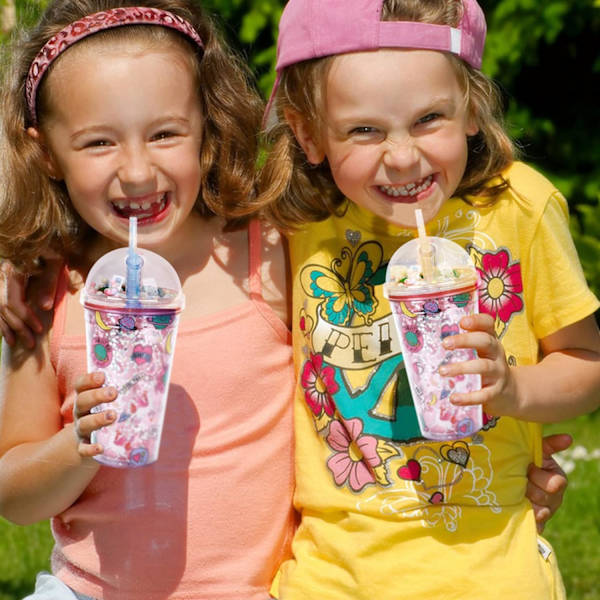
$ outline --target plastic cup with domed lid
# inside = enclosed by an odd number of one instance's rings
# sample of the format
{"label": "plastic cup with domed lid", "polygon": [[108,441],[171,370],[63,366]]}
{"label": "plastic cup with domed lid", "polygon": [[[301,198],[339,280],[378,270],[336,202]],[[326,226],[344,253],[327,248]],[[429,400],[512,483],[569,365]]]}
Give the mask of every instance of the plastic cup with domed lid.
{"label": "plastic cup with domed lid", "polygon": [[116,421],[92,432],[91,441],[103,446],[103,452],[93,457],[102,464],[114,467],[137,467],[153,463],[158,459],[162,429],[167,402],[170,376],[173,361],[179,316],[185,302],[177,273],[167,260],[154,252],[137,248],[137,220],[131,217],[129,247],[114,250],[102,256],[92,267],[87,277],[81,300],[85,311],[87,360],[88,370],[105,372],[105,386],[113,386],[119,394],[113,402],[96,406],[92,412],[98,412],[109,408],[117,412]]}
{"label": "plastic cup with domed lid", "polygon": [[392,256],[387,268],[384,296],[389,300],[399,338],[408,379],[422,437],[435,440],[460,439],[473,434],[482,427],[482,405],[464,406],[453,405],[449,399],[453,392],[465,393],[481,389],[481,375],[467,374],[455,377],[446,377],[439,374],[439,367],[448,363],[472,360],[477,357],[476,350],[469,349],[446,350],[441,343],[444,337],[462,332],[459,322],[463,317],[478,312],[477,272],[467,252],[460,246],[450,240],[426,235],[421,210],[416,211],[419,237],[402,245]]}

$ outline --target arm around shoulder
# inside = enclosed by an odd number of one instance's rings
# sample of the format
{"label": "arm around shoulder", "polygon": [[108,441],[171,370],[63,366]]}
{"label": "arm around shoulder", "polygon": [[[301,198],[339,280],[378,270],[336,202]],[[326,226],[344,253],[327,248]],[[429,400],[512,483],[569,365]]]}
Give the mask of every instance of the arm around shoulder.
{"label": "arm around shoulder", "polygon": [[540,347],[543,357],[537,365],[514,368],[520,406],[519,418],[541,422],[557,422],[590,412],[600,407],[600,333],[593,314],[554,333],[540,340]]}

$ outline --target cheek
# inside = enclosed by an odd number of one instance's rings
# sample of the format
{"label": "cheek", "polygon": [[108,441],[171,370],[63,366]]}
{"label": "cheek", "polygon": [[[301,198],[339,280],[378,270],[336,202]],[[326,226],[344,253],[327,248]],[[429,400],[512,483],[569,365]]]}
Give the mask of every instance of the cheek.
{"label": "cheek", "polygon": [[377,168],[377,159],[374,152],[370,149],[366,147],[355,147],[350,149],[345,149],[327,156],[332,174],[339,188],[344,183],[357,183],[372,175],[372,170]]}
{"label": "cheek", "polygon": [[435,156],[438,162],[445,167],[449,174],[456,177],[459,173],[461,177],[467,162],[468,151],[467,140],[465,134],[459,135],[455,134],[437,138],[430,148],[430,156]]}

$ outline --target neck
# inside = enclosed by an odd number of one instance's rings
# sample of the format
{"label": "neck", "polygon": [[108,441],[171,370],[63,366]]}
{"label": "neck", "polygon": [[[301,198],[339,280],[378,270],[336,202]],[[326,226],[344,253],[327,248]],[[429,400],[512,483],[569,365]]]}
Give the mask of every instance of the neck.
{"label": "neck", "polygon": [[[140,241],[139,246],[157,253],[170,262],[177,272],[182,280],[188,276],[201,271],[213,253],[215,248],[221,244],[225,222],[222,218],[216,217],[206,219],[196,214],[191,214],[183,225],[169,239],[157,246],[147,245]],[[108,252],[125,245],[97,234],[90,242],[84,261],[77,257],[69,261],[69,265],[76,270],[86,272],[91,268],[95,261]]]}

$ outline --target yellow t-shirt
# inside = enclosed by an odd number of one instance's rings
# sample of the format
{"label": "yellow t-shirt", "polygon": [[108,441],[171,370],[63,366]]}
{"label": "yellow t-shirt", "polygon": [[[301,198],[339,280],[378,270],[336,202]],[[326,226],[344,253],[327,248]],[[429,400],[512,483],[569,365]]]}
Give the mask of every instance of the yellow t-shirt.
{"label": "yellow t-shirt", "polygon": [[[294,290],[294,347],[298,382],[295,403],[296,451],[296,505],[303,517],[292,546],[295,557],[282,565],[276,586],[280,600],[348,600],[545,599],[564,598],[564,591],[550,546],[536,535],[534,516],[525,495],[527,465],[541,458],[541,426],[505,417],[486,417],[483,430],[459,441],[433,442],[420,437],[394,324],[382,288],[388,259],[402,243],[414,237],[416,231],[396,228],[351,203],[345,215],[313,224],[290,237]],[[534,364],[538,358],[538,340],[595,312],[599,302],[588,289],[568,230],[566,201],[546,179],[522,163],[515,163],[505,174],[512,186],[491,207],[475,208],[458,197],[450,199],[427,228],[429,235],[447,237],[468,249],[480,273],[480,310],[492,313],[510,365]]]}

